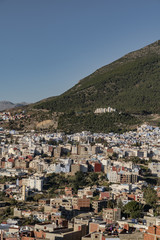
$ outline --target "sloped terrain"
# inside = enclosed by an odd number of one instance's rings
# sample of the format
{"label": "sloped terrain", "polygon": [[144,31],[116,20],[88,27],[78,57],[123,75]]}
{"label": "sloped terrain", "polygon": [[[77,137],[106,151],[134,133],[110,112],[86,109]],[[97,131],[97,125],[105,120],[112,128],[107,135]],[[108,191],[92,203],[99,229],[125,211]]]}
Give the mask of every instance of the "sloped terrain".
{"label": "sloped terrain", "polygon": [[136,113],[140,114],[147,113],[160,113],[160,40],[154,43],[134,52],[132,52],[112,63],[99,69],[92,74],[78,82],[75,86],[59,96],[46,99],[34,104],[33,107],[39,109],[47,109],[56,112],[63,112],[68,113],[73,110],[77,112],[82,111],[92,111],[98,107],[105,107],[110,106],[117,109],[118,111],[122,111],[130,113]]}

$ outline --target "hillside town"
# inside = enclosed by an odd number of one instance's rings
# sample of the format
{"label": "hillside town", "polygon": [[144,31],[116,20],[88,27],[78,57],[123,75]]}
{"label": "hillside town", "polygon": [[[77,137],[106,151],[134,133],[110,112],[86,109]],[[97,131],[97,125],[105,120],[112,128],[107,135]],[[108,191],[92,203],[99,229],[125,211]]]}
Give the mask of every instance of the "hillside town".
{"label": "hillside town", "polygon": [[0,77],[1,81],[0,96],[0,240],[160,240],[160,32],[160,0],[151,1],[141,0],[128,1],[124,0],[67,0],[0,0]]}
{"label": "hillside town", "polygon": [[160,183],[159,179],[160,175],[160,128],[150,126],[143,124],[134,131],[130,131],[122,134],[111,133],[107,134],[99,133],[84,132],[67,135],[61,132],[53,133],[44,133],[32,131],[30,132],[19,132],[11,130],[0,129],[0,214],[0,227],[1,239],[20,239],[24,240],[37,239],[73,239],[92,240],[97,239],[101,240],[112,239],[136,239],[141,240],[156,239],[160,238]]}
{"label": "hillside town", "polygon": [[30,115],[26,115],[25,112],[25,111],[20,112],[15,114],[12,114],[9,110],[8,112],[4,111],[6,112],[0,112],[0,121],[1,123],[6,122],[13,121],[21,119],[28,118],[30,117]]}

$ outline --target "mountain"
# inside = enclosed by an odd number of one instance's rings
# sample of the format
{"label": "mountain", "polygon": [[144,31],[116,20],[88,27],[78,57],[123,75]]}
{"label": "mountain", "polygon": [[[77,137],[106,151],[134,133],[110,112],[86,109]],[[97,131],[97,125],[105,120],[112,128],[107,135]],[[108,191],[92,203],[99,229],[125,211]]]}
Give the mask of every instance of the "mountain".
{"label": "mountain", "polygon": [[73,87],[61,95],[43,100],[33,105],[34,109],[45,109],[50,110],[53,112],[63,112],[68,113],[72,111],[78,112],[85,111],[92,111],[99,107],[106,107],[110,106],[120,111],[126,112],[130,114],[155,113],[160,113],[160,40],[159,40],[139,50],[130,53],[108,65],[104,66],[85,78],[81,80]]}
{"label": "mountain", "polygon": [[27,105],[27,103],[23,102],[24,103],[19,103],[15,104],[11,102],[7,101],[0,101],[0,111],[1,111],[13,108],[20,107]]}
{"label": "mountain", "polygon": [[[23,122],[19,121],[6,123],[6,128],[19,130],[28,128],[29,129],[37,129],[50,130],[52,131],[56,129],[68,133],[72,133],[87,130],[93,132],[123,132],[131,129],[135,129],[137,125],[143,122],[147,122],[151,124],[160,124],[160,118],[160,89],[160,40],[145,47],[133,52],[129,53],[121,58],[107,65],[100,68],[90,75],[81,80],[69,90],[58,96],[48,98],[33,104],[28,105],[25,109],[30,118],[26,118]],[[96,114],[94,112],[96,108],[105,108],[109,107],[114,108],[118,111],[112,113]]]}

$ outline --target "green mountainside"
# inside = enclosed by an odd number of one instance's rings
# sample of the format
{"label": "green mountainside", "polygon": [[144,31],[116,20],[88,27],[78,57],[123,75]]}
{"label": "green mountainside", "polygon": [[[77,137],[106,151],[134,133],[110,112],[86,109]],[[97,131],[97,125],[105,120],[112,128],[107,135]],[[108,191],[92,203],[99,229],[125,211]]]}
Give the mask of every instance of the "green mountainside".
{"label": "green mountainside", "polygon": [[154,43],[134,52],[132,52],[112,63],[99,69],[92,74],[81,80],[73,87],[61,95],[56,97],[52,97],[39,102],[34,105],[34,108],[41,109],[46,109],[57,112],[83,111],[93,110],[99,107],[105,107],[110,106],[117,109],[119,111],[124,111],[130,113],[141,113],[145,112],[154,113],[160,113],[160,93],[159,95],[160,87],[160,40]]}
{"label": "green mountainside", "polygon": [[67,133],[72,133],[79,132],[87,130],[87,131],[104,133],[113,132],[121,133],[132,129],[135,129],[135,125],[139,124],[140,123],[140,119],[129,114],[125,113],[120,114],[116,112],[117,113],[112,113],[96,114],[89,112],[90,113],[85,113],[77,114],[73,112],[72,113],[64,114],[59,117],[58,125],[58,129],[63,131]]}
{"label": "green mountainside", "polygon": [[[141,49],[128,54],[108,65],[104,66],[85,78],[81,80],[73,87],[64,93],[58,96],[45,99],[29,106],[29,109],[41,111],[47,111],[51,114],[55,113],[58,114],[58,129],[67,132],[76,132],[84,130],[89,130],[93,132],[111,132],[109,131],[120,132],[125,131],[135,127],[142,120],[141,116],[148,114],[160,114],[160,41],[157,41]],[[113,113],[98,114],[94,114],[94,109],[102,107],[109,107],[116,108],[117,112]]]}

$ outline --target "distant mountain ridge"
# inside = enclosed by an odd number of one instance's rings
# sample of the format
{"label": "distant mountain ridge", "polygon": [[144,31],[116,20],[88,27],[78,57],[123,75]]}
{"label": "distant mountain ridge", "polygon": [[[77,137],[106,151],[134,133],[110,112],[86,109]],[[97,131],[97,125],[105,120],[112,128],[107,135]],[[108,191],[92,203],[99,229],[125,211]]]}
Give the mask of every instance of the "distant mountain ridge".
{"label": "distant mountain ridge", "polygon": [[0,101],[0,111],[1,111],[14,108],[19,107],[21,107],[26,105],[28,104],[24,102],[20,103],[13,103],[9,101]]}
{"label": "distant mountain ridge", "polygon": [[92,111],[99,107],[106,107],[110,106],[117,109],[118,111],[122,111],[130,113],[136,113],[140,114],[144,112],[155,113],[160,113],[160,42],[159,40],[149,45],[128,54],[110,64],[104,66],[85,78],[81,80],[73,87],[59,96],[47,98],[33,105],[34,108],[41,109],[47,109],[54,112],[87,111]]}

